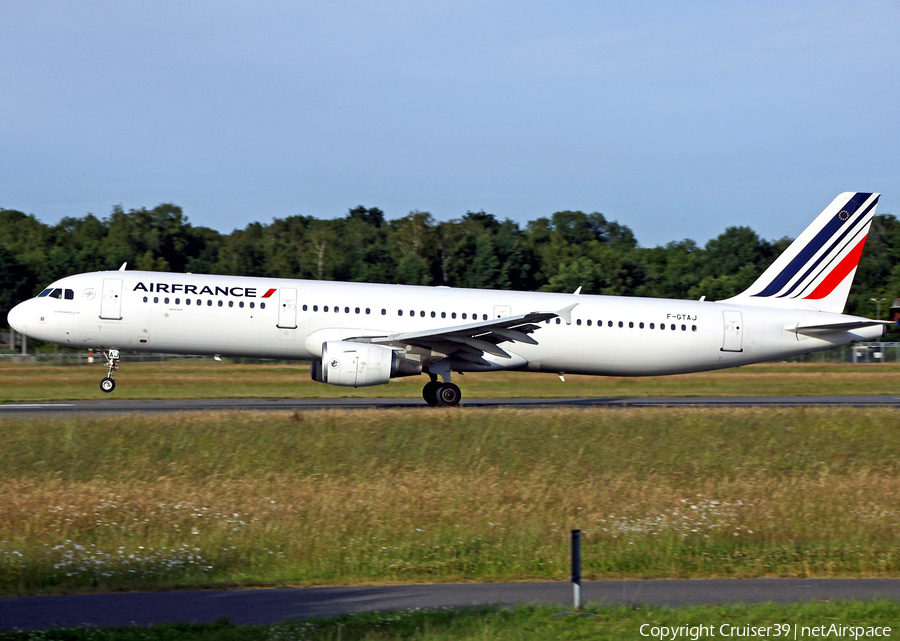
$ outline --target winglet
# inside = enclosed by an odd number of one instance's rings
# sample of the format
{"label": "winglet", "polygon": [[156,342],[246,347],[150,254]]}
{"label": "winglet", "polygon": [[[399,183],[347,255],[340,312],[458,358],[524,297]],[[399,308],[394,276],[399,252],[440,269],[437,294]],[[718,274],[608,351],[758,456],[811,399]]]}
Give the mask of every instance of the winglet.
{"label": "winglet", "polygon": [[568,325],[570,325],[572,321],[571,318],[571,313],[573,309],[579,305],[579,303],[575,303],[555,312],[556,315],[561,318]]}

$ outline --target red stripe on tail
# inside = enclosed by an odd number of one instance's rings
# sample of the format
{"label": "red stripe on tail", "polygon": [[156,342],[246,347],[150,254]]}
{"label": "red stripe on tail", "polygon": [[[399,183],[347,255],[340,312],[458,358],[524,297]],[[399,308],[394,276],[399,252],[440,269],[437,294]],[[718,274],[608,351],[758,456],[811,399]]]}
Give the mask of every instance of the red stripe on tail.
{"label": "red stripe on tail", "polygon": [[808,296],[803,298],[817,300],[827,297],[834,290],[858,264],[866,241],[867,235],[857,245]]}

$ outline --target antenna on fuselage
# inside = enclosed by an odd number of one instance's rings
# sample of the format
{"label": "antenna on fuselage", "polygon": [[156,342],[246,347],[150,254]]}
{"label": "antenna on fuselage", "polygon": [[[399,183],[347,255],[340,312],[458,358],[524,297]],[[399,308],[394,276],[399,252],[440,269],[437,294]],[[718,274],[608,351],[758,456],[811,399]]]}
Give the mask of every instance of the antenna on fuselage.
{"label": "antenna on fuselage", "polygon": [[127,261],[125,262],[124,262],[118,270],[119,271],[125,271],[127,265]]}

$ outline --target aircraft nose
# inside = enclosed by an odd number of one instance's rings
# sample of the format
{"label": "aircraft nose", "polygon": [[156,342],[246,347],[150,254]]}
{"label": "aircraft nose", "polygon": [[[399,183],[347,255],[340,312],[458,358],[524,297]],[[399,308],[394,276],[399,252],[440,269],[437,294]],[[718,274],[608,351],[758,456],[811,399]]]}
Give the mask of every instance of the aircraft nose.
{"label": "aircraft nose", "polygon": [[26,322],[27,316],[24,308],[26,303],[20,303],[11,309],[8,314],[7,319],[9,326],[13,328],[15,331],[23,334],[27,334],[27,329]]}

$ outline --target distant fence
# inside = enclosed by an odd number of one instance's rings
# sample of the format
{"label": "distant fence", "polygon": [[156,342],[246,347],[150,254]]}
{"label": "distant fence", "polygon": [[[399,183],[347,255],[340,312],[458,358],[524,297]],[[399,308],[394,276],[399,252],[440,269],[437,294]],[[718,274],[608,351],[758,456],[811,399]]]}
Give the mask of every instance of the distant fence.
{"label": "distant fence", "polygon": [[[900,362],[900,342],[865,342],[816,353],[783,359],[782,362],[827,363],[869,363]],[[89,356],[87,350],[78,352],[38,353],[24,355],[17,353],[0,353],[0,362],[35,363],[53,363],[61,365],[89,365]],[[123,352],[123,359],[132,362],[164,362],[168,360],[211,358],[208,356],[192,356],[146,353],[129,354]],[[224,358],[229,362],[252,363],[275,362],[295,362],[269,359],[239,358]],[[104,359],[100,350],[94,350],[94,363],[104,363]]]}

